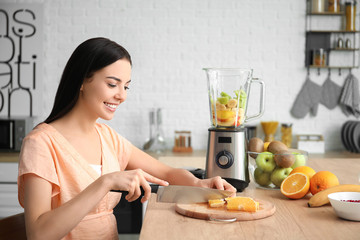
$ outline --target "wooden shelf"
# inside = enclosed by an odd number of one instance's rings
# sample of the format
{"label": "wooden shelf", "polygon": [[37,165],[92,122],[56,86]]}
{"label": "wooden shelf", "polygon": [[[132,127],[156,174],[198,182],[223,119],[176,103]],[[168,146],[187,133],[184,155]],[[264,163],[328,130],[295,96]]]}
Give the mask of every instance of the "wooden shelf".
{"label": "wooden shelf", "polygon": [[335,51],[359,51],[360,49],[358,48],[332,48],[328,50]]}
{"label": "wooden shelf", "polygon": [[354,31],[338,30],[309,30],[311,31],[307,31],[307,33],[350,33],[348,34],[360,33],[360,31]]}
{"label": "wooden shelf", "polygon": [[359,68],[359,66],[321,66],[311,65],[307,67],[312,68],[327,69],[346,69]]}
{"label": "wooden shelf", "polygon": [[342,16],[346,14],[343,12],[309,12],[311,13],[307,13],[307,15],[312,16],[328,16],[326,15],[335,16]]}

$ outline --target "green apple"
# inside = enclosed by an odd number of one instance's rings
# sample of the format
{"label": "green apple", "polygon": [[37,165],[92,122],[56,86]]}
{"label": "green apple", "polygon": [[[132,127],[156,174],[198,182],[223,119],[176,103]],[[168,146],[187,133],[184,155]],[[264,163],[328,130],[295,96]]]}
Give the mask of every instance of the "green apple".
{"label": "green apple", "polygon": [[295,161],[293,165],[290,167],[294,169],[295,168],[301,166],[305,166],[306,164],[306,159],[304,155],[300,153],[295,152],[291,153],[295,155]]}
{"label": "green apple", "polygon": [[271,174],[270,178],[272,183],[278,187],[280,187],[281,184],[284,179],[290,174],[293,169],[291,167],[287,168],[276,167],[272,173]]}
{"label": "green apple", "polygon": [[256,161],[257,166],[260,168],[265,172],[271,172],[275,169],[276,165],[276,163],[274,159],[274,155],[270,152],[263,152],[259,154],[258,154],[255,161]]}
{"label": "green apple", "polygon": [[261,168],[257,167],[254,172],[254,176],[255,180],[259,185],[264,186],[269,186],[271,184],[271,180],[270,179],[271,173],[267,172],[264,172]]}

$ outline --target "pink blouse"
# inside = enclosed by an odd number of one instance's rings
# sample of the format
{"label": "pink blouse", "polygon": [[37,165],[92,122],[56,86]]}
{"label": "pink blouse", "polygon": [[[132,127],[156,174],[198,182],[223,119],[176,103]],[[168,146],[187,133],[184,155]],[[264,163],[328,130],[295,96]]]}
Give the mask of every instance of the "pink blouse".
{"label": "pink blouse", "polygon": [[[99,177],[98,173],[90,165],[60,133],[50,125],[43,123],[34,128],[24,139],[20,155],[18,182],[18,197],[20,205],[24,206],[24,175],[30,173],[37,175],[52,184],[52,196],[51,201],[52,209],[56,208],[73,198]],[[109,192],[98,204],[64,239],[118,239],[116,220],[113,214],[113,209],[120,200],[121,194]],[[100,137],[102,152],[102,174],[118,171],[123,171],[127,165],[131,154],[132,144],[117,133],[111,128],[105,124],[96,123],[96,128]]]}

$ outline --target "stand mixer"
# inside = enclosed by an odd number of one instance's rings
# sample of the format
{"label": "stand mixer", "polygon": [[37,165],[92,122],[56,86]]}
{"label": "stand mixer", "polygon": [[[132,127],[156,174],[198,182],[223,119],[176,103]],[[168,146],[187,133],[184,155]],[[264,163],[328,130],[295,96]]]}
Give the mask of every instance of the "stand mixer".
{"label": "stand mixer", "polygon": [[[247,187],[250,181],[248,167],[246,128],[244,128],[244,123],[260,117],[264,111],[264,95],[265,85],[263,81],[253,78],[252,73],[252,69],[224,68],[203,68],[206,72],[207,78],[209,99],[211,127],[209,129],[205,176],[207,178],[216,176],[220,176],[226,180],[241,192]],[[246,116],[249,96],[252,83],[260,84],[260,108],[257,114],[250,116]]]}

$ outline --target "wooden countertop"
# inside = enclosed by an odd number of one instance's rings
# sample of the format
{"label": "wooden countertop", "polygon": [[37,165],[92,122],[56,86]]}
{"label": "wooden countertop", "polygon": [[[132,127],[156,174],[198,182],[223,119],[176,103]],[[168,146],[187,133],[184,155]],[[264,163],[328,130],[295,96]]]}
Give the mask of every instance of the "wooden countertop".
{"label": "wooden countertop", "polygon": [[[175,204],[167,203],[156,203],[156,194],[153,194],[148,204],[140,235],[140,240],[155,239],[221,239],[317,239],[359,239],[360,233],[360,222],[349,221],[338,218],[330,205],[317,208],[308,208],[307,203],[311,193],[303,199],[297,200],[291,200],[282,195],[279,190],[268,190],[257,188],[252,181],[247,189],[242,193],[238,193],[238,195],[245,195],[273,202],[276,207],[276,211],[274,215],[267,218],[258,220],[229,223],[221,223],[190,218],[180,215],[175,212]],[[332,172],[338,176],[340,183],[345,184],[359,184],[360,164],[360,157],[334,158],[310,156],[308,164],[317,171],[323,170],[327,170]]]}

